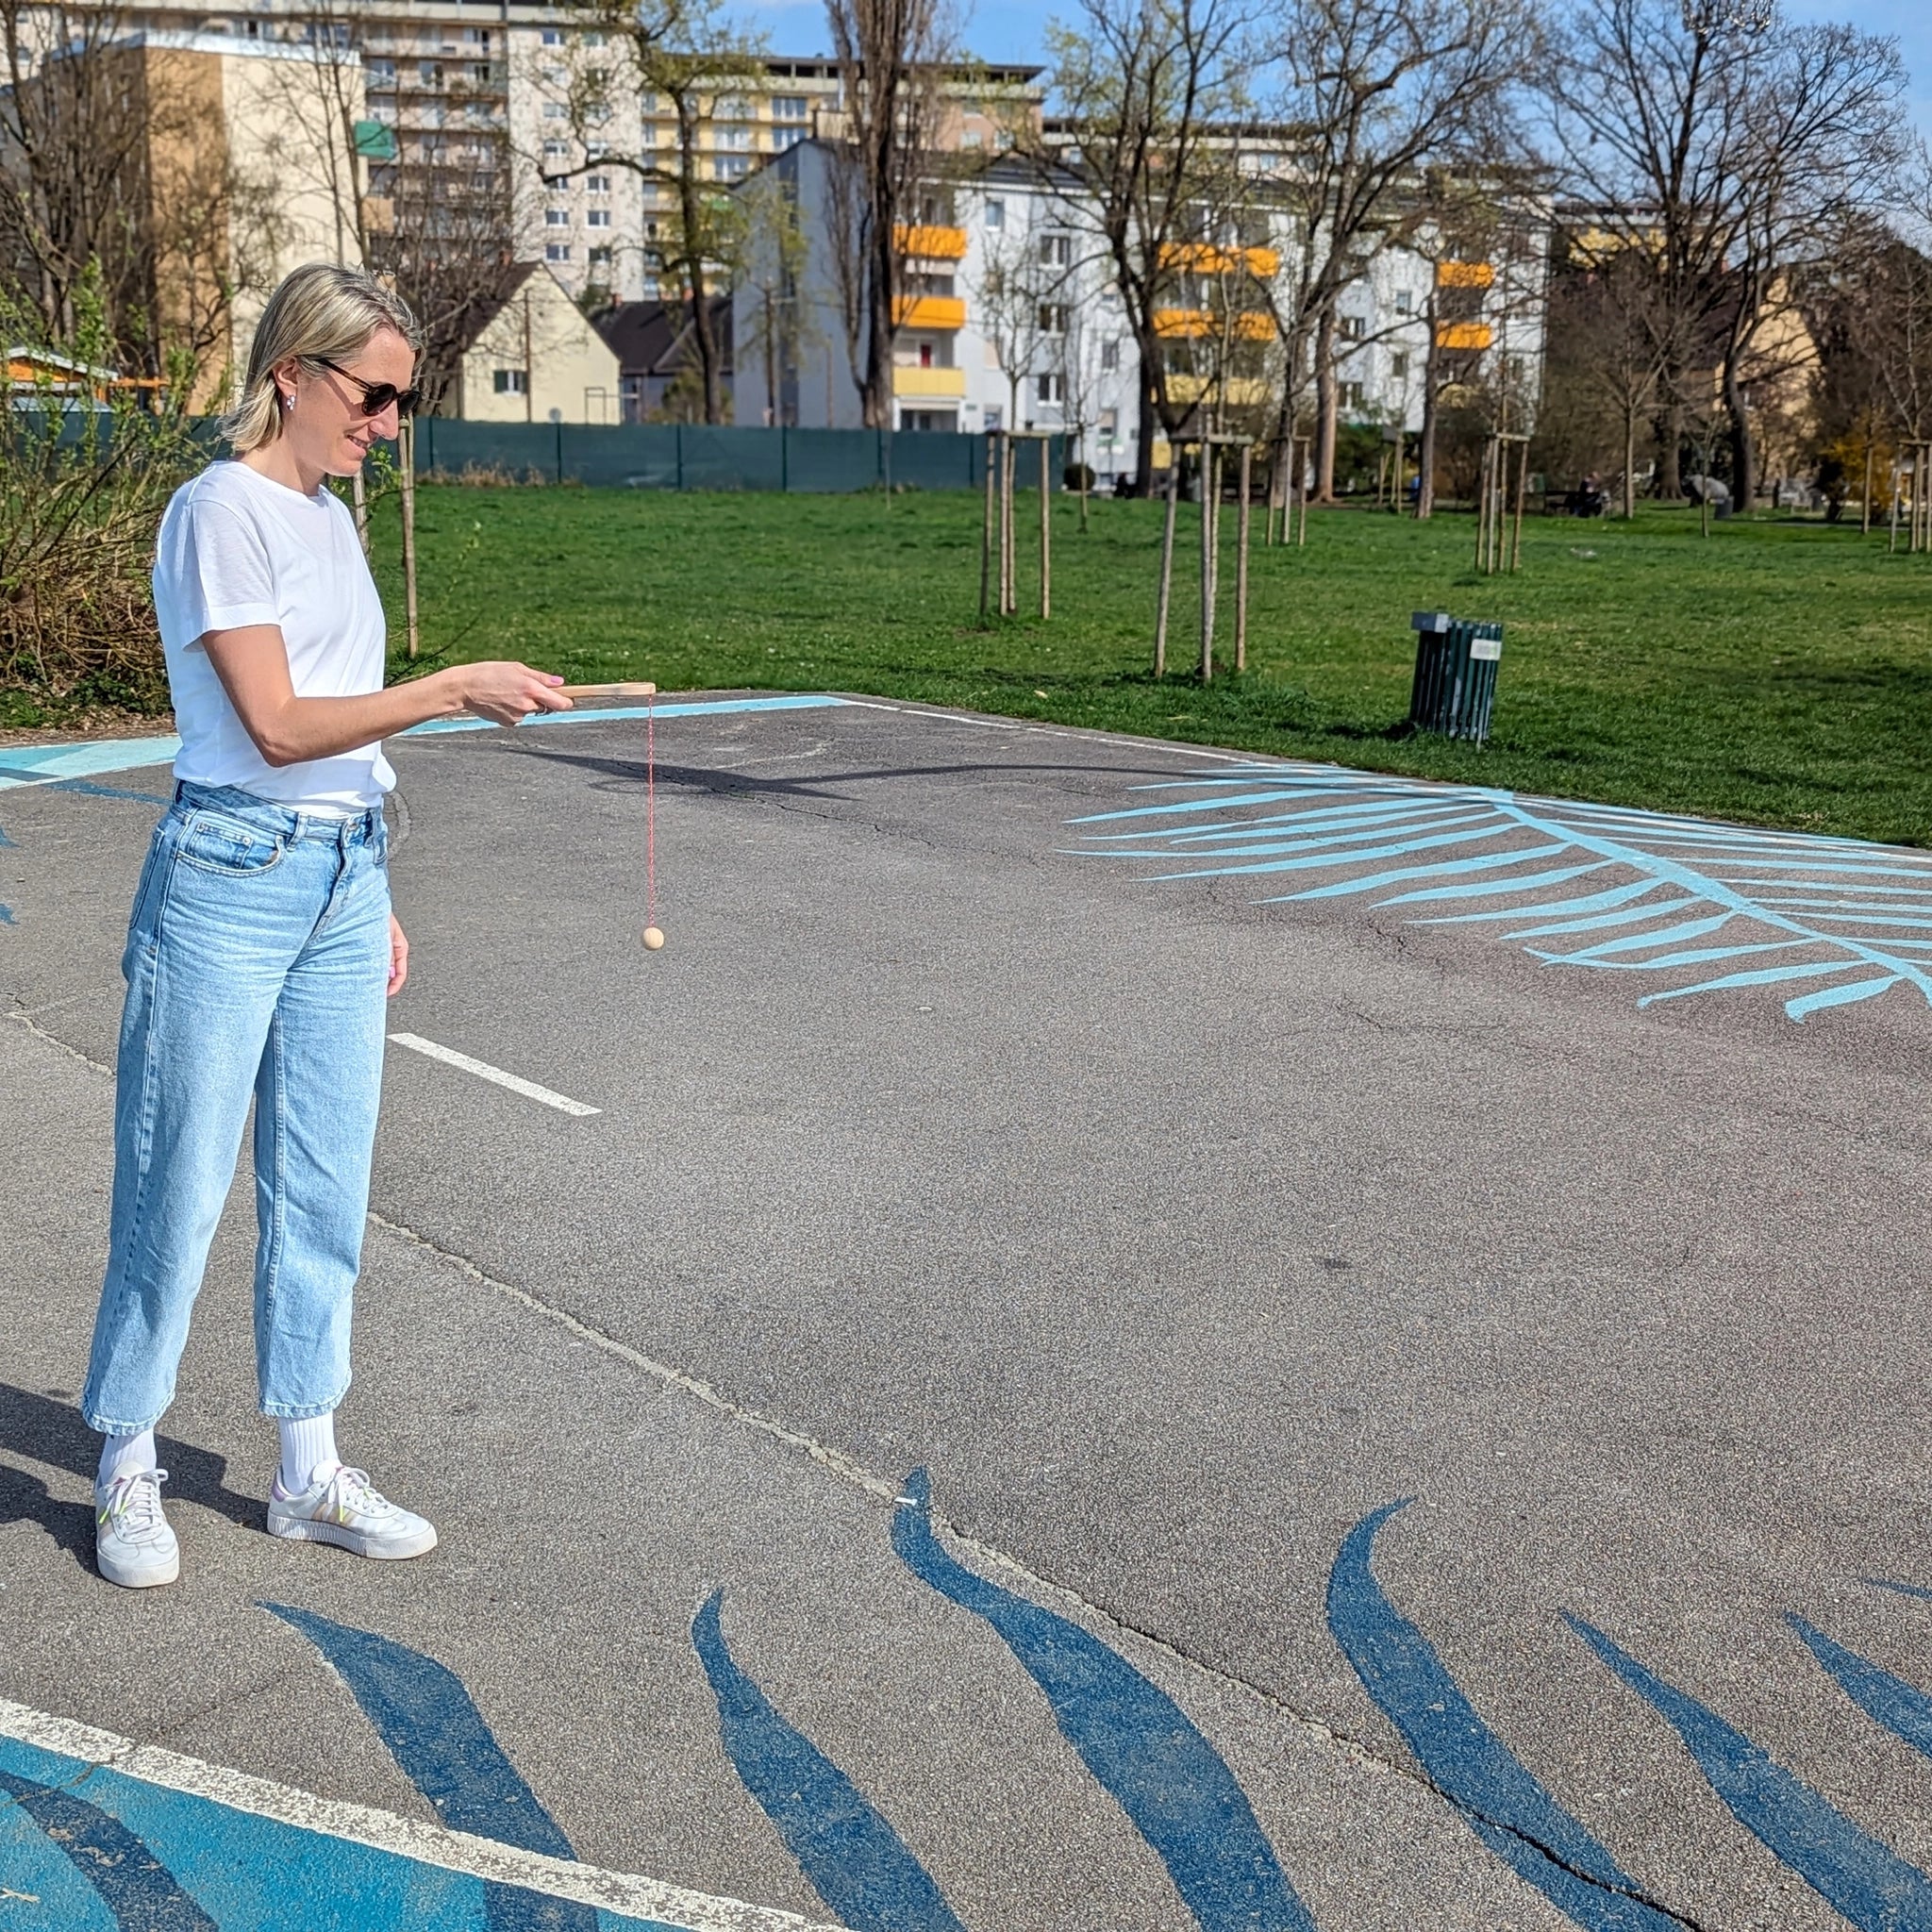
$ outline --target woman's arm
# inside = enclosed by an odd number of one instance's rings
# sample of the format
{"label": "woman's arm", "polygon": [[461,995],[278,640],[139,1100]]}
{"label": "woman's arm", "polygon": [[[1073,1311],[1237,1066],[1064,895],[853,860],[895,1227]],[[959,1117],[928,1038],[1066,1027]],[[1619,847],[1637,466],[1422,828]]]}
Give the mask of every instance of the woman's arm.
{"label": "woman's arm", "polygon": [[519,662],[496,661],[457,666],[364,696],[300,697],[293,692],[285,642],[278,625],[265,625],[206,632],[201,641],[240,719],[267,764],[276,767],[340,755],[429,720],[455,716],[467,710],[499,724],[511,724],[534,711],[573,708],[570,700],[556,694],[563,677],[539,672]]}

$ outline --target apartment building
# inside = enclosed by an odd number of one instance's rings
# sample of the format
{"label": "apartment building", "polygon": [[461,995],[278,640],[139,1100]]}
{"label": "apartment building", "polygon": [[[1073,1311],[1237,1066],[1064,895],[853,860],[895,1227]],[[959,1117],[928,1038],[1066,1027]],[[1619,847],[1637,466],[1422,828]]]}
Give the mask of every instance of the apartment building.
{"label": "apartment building", "polygon": [[[1074,178],[1007,158],[933,183],[899,238],[903,281],[895,316],[893,426],[971,434],[999,427],[1067,429],[1103,485],[1136,469],[1141,371],[1138,349],[1091,210]],[[1548,219],[1527,204],[1494,262],[1439,258],[1426,236],[1364,256],[1338,313],[1338,381],[1343,420],[1419,430],[1432,312],[1436,320],[1440,381],[1452,385],[1506,376],[1518,408],[1529,408],[1540,388]],[[771,163],[795,197],[807,243],[805,267],[783,295],[766,266],[750,260],[733,291],[738,336],[737,421],[856,427],[862,345],[848,341],[840,292],[830,146],[807,141]],[[1292,225],[1259,193],[1237,238],[1174,244],[1172,304],[1156,314],[1171,398],[1235,424],[1265,422],[1281,391],[1283,353],[1266,291],[1289,272]],[[1151,452],[1157,470],[1171,460],[1164,437]]]}

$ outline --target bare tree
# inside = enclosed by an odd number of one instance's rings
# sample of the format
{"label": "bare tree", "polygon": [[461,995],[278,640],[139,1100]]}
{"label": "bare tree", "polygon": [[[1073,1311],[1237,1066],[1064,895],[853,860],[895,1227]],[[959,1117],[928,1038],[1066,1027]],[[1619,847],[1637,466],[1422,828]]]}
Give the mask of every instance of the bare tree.
{"label": "bare tree", "polygon": [[1652,320],[1664,375],[1659,494],[1680,494],[1679,448],[1685,413],[1704,414],[1703,371],[1717,370],[1738,500],[1747,506],[1756,494],[1758,458],[1744,380],[1779,277],[1811,255],[1831,224],[1886,194],[1904,154],[1900,109],[1904,77],[1894,43],[1844,25],[1804,26],[1781,20],[1769,5],[1732,5],[1720,0],[1582,0],[1570,13],[1550,87],[1553,124],[1574,186],[1606,233],[1656,259],[1658,278]]}
{"label": "bare tree", "polygon": [[1022,381],[1032,373],[1041,339],[1041,313],[1049,303],[1054,278],[1041,273],[1037,238],[1014,225],[998,230],[999,240],[983,242],[973,292],[974,315],[1008,385],[1008,428],[1020,427],[1019,391]]}
{"label": "bare tree", "polygon": [[1338,302],[1386,245],[1407,242],[1433,219],[1424,171],[1492,170],[1519,148],[1511,112],[1520,84],[1536,57],[1540,34],[1529,0],[1278,0],[1269,17],[1269,46],[1286,77],[1277,110],[1291,138],[1278,178],[1293,238],[1287,273],[1276,285],[1276,311],[1288,349],[1279,429],[1285,435],[1299,412],[1300,396],[1312,381],[1316,398],[1315,482],[1320,500],[1332,499],[1339,411],[1336,360]]}
{"label": "bare tree", "polygon": [[943,65],[952,48],[942,0],[827,0],[827,20],[840,70],[847,146],[845,195],[856,202],[857,223],[844,241],[862,265],[863,373],[859,382],[863,421],[869,427],[891,427],[892,405],[892,358],[902,271],[901,227],[905,225],[937,144]]}
{"label": "bare tree", "polygon": [[736,354],[761,357],[772,427],[784,426],[780,396],[783,378],[795,375],[814,332],[800,298],[800,283],[807,267],[808,246],[791,185],[769,169],[753,176],[736,192],[742,233],[737,308],[734,317]]}
{"label": "bare tree", "polygon": [[1239,16],[1232,0],[1082,0],[1077,26],[1049,29],[1057,92],[1064,105],[1065,141],[1052,151],[1050,164],[1070,172],[1123,301],[1138,352],[1140,415],[1134,493],[1150,493],[1157,429],[1173,439],[1188,410],[1169,386],[1166,331],[1187,267],[1186,244],[1211,243],[1239,185],[1234,158],[1216,133],[1240,102]]}
{"label": "bare tree", "polygon": [[[671,276],[688,308],[708,424],[724,421],[724,352],[712,302],[718,290],[730,287],[731,269],[744,240],[743,209],[724,185],[704,174],[704,130],[725,120],[719,108],[762,92],[766,78],[757,42],[730,25],[717,0],[585,0],[574,8],[570,58],[539,78],[566,108],[576,157],[565,167],[541,162],[545,180],[559,182],[589,172],[619,169],[640,177],[652,200],[657,190],[668,191],[669,205],[657,219],[653,266]],[[672,134],[668,151],[647,144],[635,152],[609,131],[620,109],[628,114],[641,96],[664,103]]]}

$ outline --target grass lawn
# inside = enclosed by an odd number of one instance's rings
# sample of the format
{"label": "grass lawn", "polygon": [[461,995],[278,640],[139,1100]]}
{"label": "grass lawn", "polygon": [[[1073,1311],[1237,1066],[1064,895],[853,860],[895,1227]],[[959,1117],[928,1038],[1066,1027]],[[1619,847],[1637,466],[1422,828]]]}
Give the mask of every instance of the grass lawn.
{"label": "grass lawn", "polygon": [[[1525,525],[1521,575],[1482,579],[1472,572],[1473,520],[1454,514],[1425,525],[1348,508],[1312,515],[1306,549],[1258,547],[1253,550],[1249,671],[1201,686],[1195,674],[1198,539],[1183,506],[1167,680],[1150,677],[1160,506],[1099,500],[1083,537],[1073,499],[1056,502],[1054,614],[976,628],[980,504],[965,492],[829,497],[452,487],[424,489],[418,513],[425,646],[455,658],[518,656],[585,680],[650,676],[663,689],[751,687],[878,694],[1409,773],[1897,841],[1932,842],[1932,558],[1887,555],[1883,535],[1780,521],[1734,521],[1701,538],[1694,511],[1653,509],[1634,524],[1538,518]],[[1410,611],[1434,608],[1507,624],[1493,738],[1486,750],[1403,733],[1413,659]],[[394,635],[400,633],[399,541],[390,505],[375,547]],[[1233,514],[1224,517],[1222,650],[1231,663]],[[1034,598],[1034,499],[1020,502],[1023,608]]]}

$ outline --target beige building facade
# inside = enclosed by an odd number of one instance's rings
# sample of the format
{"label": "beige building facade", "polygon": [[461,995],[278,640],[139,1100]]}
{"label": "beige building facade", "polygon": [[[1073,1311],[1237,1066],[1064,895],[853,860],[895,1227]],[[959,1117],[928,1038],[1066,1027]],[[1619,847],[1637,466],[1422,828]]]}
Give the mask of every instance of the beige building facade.
{"label": "beige building facade", "polygon": [[457,379],[441,411],[466,420],[510,423],[617,424],[620,420],[620,362],[558,277],[544,262],[522,262],[508,269],[494,309],[485,317],[460,358]]}

